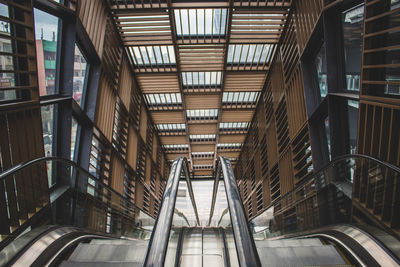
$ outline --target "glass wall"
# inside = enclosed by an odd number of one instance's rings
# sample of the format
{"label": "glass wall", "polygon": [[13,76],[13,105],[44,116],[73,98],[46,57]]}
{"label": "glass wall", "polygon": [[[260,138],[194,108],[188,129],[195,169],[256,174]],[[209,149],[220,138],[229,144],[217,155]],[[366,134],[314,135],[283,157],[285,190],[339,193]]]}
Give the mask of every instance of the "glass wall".
{"label": "glass wall", "polygon": [[38,9],[34,9],[35,34],[36,44],[37,67],[39,86],[39,92],[40,96],[52,95],[58,93],[58,89],[56,83],[58,75],[57,65],[59,37],[59,28],[60,22],[59,18]]}
{"label": "glass wall", "polygon": [[346,82],[346,86],[347,90],[356,91],[360,91],[360,83],[361,63],[362,51],[363,29],[364,5],[360,5],[342,12],[343,37],[343,41],[345,61]]}
{"label": "glass wall", "polygon": [[319,51],[315,59],[315,65],[317,72],[320,95],[321,99],[325,98],[328,92],[327,73],[327,64],[326,60],[325,43],[323,43],[319,50]]}
{"label": "glass wall", "polygon": [[[10,34],[10,27],[9,23],[4,20],[0,19],[0,33],[2,37],[0,37],[0,53],[1,51],[0,60],[0,101],[5,100],[16,100],[16,94],[15,90],[6,90],[2,88],[5,88],[15,86],[15,80],[14,73],[10,73],[6,72],[14,69],[14,59],[12,55],[13,53],[11,39],[7,38]],[[0,15],[6,18],[9,18],[9,11],[7,6],[3,4],[0,4]]]}
{"label": "glass wall", "polygon": [[83,55],[81,51],[77,45],[75,45],[74,67],[73,86],[73,98],[81,107],[83,106],[84,96],[84,91],[86,86],[86,82],[88,66],[87,61]]}

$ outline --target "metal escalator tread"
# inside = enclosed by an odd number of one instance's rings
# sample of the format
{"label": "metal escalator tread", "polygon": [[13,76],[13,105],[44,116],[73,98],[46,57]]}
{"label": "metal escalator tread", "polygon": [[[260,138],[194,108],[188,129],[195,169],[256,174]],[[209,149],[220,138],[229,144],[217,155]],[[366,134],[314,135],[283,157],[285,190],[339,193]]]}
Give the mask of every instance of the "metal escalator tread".
{"label": "metal escalator tread", "polygon": [[65,261],[60,264],[60,267],[81,267],[79,266],[86,267],[140,267],[144,264],[143,263],[123,262],[79,262],[69,261]]}
{"label": "metal escalator tread", "polygon": [[337,251],[335,247],[330,245],[322,245],[320,246],[292,247],[277,247],[257,248],[260,258],[262,265],[271,267],[296,266],[348,266],[345,261]]}
{"label": "metal escalator tread", "polygon": [[89,266],[93,265],[100,266],[140,266],[143,264],[148,242],[140,240],[106,240],[95,240],[90,243],[82,243],[78,245],[67,261],[63,263],[66,266]]}
{"label": "metal escalator tread", "polygon": [[321,241],[317,238],[300,238],[296,239],[289,239],[271,240],[267,240],[255,241],[257,248],[266,247],[298,247],[319,246],[323,245]]}

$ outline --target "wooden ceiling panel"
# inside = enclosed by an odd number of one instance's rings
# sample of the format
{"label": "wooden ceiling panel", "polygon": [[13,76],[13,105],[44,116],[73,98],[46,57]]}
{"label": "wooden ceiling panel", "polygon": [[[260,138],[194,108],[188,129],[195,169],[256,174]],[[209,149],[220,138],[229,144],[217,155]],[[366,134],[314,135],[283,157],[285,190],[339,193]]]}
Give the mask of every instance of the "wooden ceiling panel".
{"label": "wooden ceiling panel", "polygon": [[221,156],[231,158],[235,158],[239,157],[240,153],[241,152],[218,152],[218,155],[216,156]]}
{"label": "wooden ceiling panel", "polygon": [[202,124],[190,124],[189,127],[189,134],[215,134],[217,131],[217,124],[215,123],[204,124],[206,123]]}
{"label": "wooden ceiling panel", "polygon": [[188,153],[166,153],[166,156],[167,160],[174,160],[178,157],[187,157],[189,156]]}
{"label": "wooden ceiling panel", "polygon": [[245,139],[246,135],[220,135],[219,138],[219,143],[243,143]]}
{"label": "wooden ceiling panel", "polygon": [[142,74],[136,76],[138,81],[139,86],[144,94],[149,93],[179,93],[180,91],[179,82],[177,74]]}
{"label": "wooden ceiling panel", "polygon": [[239,122],[237,121],[244,122],[249,122],[251,121],[253,116],[254,110],[228,110],[230,111],[224,110],[222,113],[222,117],[221,122]]}
{"label": "wooden ceiling panel", "polygon": [[182,71],[200,71],[198,70],[207,71],[219,71],[223,70],[224,66],[225,45],[179,45],[179,58],[180,66]]}
{"label": "wooden ceiling panel", "polygon": [[193,165],[212,165],[214,160],[213,158],[209,159],[193,159]]}
{"label": "wooden ceiling panel", "polygon": [[204,95],[196,94],[188,94],[184,96],[187,110],[188,109],[215,109],[219,108],[220,104],[220,95],[212,95],[202,94]]}
{"label": "wooden ceiling panel", "polygon": [[166,123],[185,123],[185,121],[184,116],[182,111],[154,111],[150,113],[152,114],[151,115],[155,124]]}
{"label": "wooden ceiling panel", "polygon": [[194,170],[194,173],[193,171],[194,176],[212,176],[213,174],[213,170]]}
{"label": "wooden ceiling panel", "polygon": [[194,152],[211,152],[215,151],[215,145],[211,144],[192,144],[191,147],[191,151]]}
{"label": "wooden ceiling panel", "polygon": [[265,81],[267,73],[266,72],[258,73],[253,73],[249,72],[243,73],[234,73],[230,72],[226,74],[225,83],[225,87],[224,91],[261,91],[263,88]]}
{"label": "wooden ceiling panel", "polygon": [[187,142],[187,137],[185,136],[162,136],[160,137],[162,144],[186,144]]}

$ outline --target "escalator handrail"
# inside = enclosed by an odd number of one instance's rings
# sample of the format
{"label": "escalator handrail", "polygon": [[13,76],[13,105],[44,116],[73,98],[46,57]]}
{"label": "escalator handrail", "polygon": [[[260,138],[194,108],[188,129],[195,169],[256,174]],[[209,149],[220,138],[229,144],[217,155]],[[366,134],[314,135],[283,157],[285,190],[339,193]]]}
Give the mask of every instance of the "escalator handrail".
{"label": "escalator handrail", "polygon": [[382,161],[373,157],[367,155],[359,154],[347,154],[335,158],[326,165],[299,183],[292,189],[290,191],[279,197],[272,202],[258,214],[255,215],[249,218],[249,222],[255,219],[259,216],[262,215],[264,211],[277,204],[282,201],[285,197],[291,194],[300,188],[305,184],[310,181],[321,173],[332,167],[332,165],[337,164],[337,163],[345,160],[356,159],[356,158],[361,159],[366,159],[376,163],[385,167],[399,174],[400,176],[400,168],[390,163]]}
{"label": "escalator handrail", "polygon": [[[60,162],[68,164],[72,166],[80,172],[84,173],[86,175],[90,178],[96,181],[96,183],[111,192],[131,205],[136,209],[137,209],[154,219],[156,217],[152,215],[140,208],[134,203],[113,189],[108,185],[98,180],[98,178],[80,166],[75,162],[65,158],[60,157],[56,157],[42,157],[20,163],[9,169],[5,171],[0,174],[0,181],[5,180],[9,176],[14,174],[23,169],[38,163],[42,162],[53,161]],[[72,183],[76,185],[77,181],[76,180]]]}
{"label": "escalator handrail", "polygon": [[[217,164],[220,165],[224,180],[226,194],[234,237],[238,259],[240,266],[261,266],[261,264],[254,240],[249,227],[241,199],[232,167],[228,159],[220,156]],[[215,174],[219,176],[219,173]]]}
{"label": "escalator handrail", "polygon": [[208,226],[212,225],[211,224],[211,222],[214,212],[215,205],[218,188],[218,187],[220,176],[218,175],[216,175],[220,173],[221,164],[217,164],[217,170],[216,168],[215,178],[213,186],[213,192],[211,205],[209,219]]}
{"label": "escalator handrail", "polygon": [[[171,169],[158,215],[153,229],[146,255],[145,261],[143,266],[163,266],[166,256],[171,228],[174,215],[175,206],[179,183],[182,171],[186,177],[186,180],[188,184],[188,189],[191,191],[192,189],[188,171],[187,160],[185,157],[177,157],[172,164]],[[197,220],[198,220],[197,208],[196,207],[193,192],[189,193],[195,210]],[[199,221],[196,222],[199,224]]]}

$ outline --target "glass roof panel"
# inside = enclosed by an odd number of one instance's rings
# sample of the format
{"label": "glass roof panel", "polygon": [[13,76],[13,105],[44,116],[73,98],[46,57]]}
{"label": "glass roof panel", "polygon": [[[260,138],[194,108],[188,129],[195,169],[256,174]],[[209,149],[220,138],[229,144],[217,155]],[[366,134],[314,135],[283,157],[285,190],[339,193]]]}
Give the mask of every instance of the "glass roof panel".
{"label": "glass roof panel", "polygon": [[217,36],[225,36],[226,32],[227,14],[227,9],[223,8],[212,9],[208,8],[209,9],[175,9],[174,12],[175,16],[176,30],[178,38],[187,37],[201,37],[210,36],[208,37]]}
{"label": "glass roof panel", "polygon": [[186,112],[188,120],[214,120],[218,119],[218,109],[202,109],[200,110],[186,110]]}
{"label": "glass roof panel", "polygon": [[168,131],[175,132],[184,132],[186,128],[185,125],[186,124],[157,124],[155,125],[158,130],[158,131],[163,132],[170,132]]}
{"label": "glass roof panel", "polygon": [[228,49],[227,64],[232,65],[255,65],[253,64],[259,65],[259,64],[268,66],[270,62],[274,46],[275,45],[265,44],[230,44]]}
{"label": "glass roof panel", "polygon": [[221,77],[222,73],[220,71],[217,71],[213,72],[182,72],[182,78],[184,87],[185,86],[217,86],[221,85]]}
{"label": "glass roof panel", "polygon": [[244,104],[253,105],[257,103],[259,92],[256,92],[252,91],[250,92],[223,92],[222,101],[223,105],[227,105],[228,104],[232,105],[237,105]]}
{"label": "glass roof panel", "polygon": [[220,130],[223,129],[242,130],[246,130],[248,128],[249,122],[221,122],[223,123],[219,123],[219,126]]}
{"label": "glass roof panel", "polygon": [[144,94],[144,96],[146,103],[149,107],[156,106],[173,106],[182,105],[182,102],[180,93],[162,93],[158,94]]}
{"label": "glass roof panel", "polygon": [[149,46],[129,47],[129,51],[132,57],[134,62],[137,67],[158,67],[167,65],[169,66],[176,65],[176,60],[173,45],[167,46]]}

